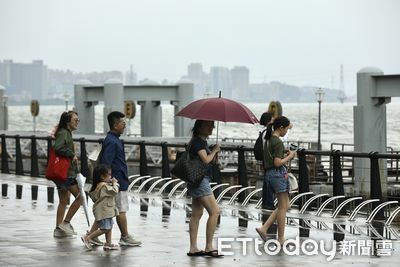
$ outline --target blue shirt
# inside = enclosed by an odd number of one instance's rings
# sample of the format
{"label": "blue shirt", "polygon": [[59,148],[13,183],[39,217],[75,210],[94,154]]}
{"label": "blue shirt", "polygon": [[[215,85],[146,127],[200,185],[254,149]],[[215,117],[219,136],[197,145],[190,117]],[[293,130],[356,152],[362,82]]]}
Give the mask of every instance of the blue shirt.
{"label": "blue shirt", "polygon": [[120,191],[126,191],[129,185],[127,164],[125,159],[125,155],[124,148],[122,141],[118,138],[121,136],[117,134],[110,131],[107,135],[103,143],[102,150],[102,156],[100,162],[103,164],[110,165],[112,172],[112,176],[116,178],[120,186]]}

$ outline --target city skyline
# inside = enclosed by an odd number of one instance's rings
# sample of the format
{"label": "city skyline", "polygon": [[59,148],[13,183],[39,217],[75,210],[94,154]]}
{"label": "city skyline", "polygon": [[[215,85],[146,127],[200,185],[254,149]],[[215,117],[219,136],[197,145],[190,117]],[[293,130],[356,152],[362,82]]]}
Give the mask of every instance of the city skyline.
{"label": "city skyline", "polygon": [[63,1],[39,0],[35,1],[9,0],[0,0],[0,59],[13,59],[17,62],[27,62],[39,58],[55,69],[69,69],[79,72],[110,70],[128,70],[132,63],[134,71],[140,74],[139,80],[148,77],[161,83],[163,79],[178,81],[190,62],[202,62],[205,70],[213,66],[247,66],[251,71],[249,79],[251,83],[258,83],[276,81],[303,86],[339,87],[340,76],[339,65],[344,64],[344,85],[347,94],[354,94],[356,87],[356,72],[367,66],[379,67],[386,74],[399,73],[400,37],[397,33],[400,18],[397,14],[400,9],[400,2],[395,0],[378,1],[374,0],[330,1],[326,0],[280,1],[257,0],[251,1],[200,1],[189,0],[113,1]]}

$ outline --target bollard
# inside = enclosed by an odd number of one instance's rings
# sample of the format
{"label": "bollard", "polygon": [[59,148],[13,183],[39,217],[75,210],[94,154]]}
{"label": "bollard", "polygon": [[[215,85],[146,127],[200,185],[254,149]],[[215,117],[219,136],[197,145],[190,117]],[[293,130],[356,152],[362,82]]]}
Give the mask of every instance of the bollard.
{"label": "bollard", "polygon": [[15,136],[16,148],[16,167],[16,174],[19,175],[24,175],[23,167],[23,163],[21,149],[20,140],[20,136],[18,135]]}
{"label": "bollard", "polygon": [[148,175],[147,160],[146,150],[145,143],[143,140],[140,144],[140,175],[143,176]]}
{"label": "bollard", "polygon": [[54,203],[54,187],[47,187],[47,195],[48,203]]}
{"label": "bollard", "polygon": [[[309,192],[310,191],[309,186],[309,180],[307,164],[306,159],[306,149],[302,149],[297,151],[298,155],[299,175],[299,193]],[[302,237],[309,237],[309,233],[310,231],[309,229],[305,229],[300,227],[299,230],[299,236]],[[305,203],[306,202],[302,197],[299,201],[299,209],[301,209]],[[300,225],[305,226],[306,226],[302,219],[299,220]]]}
{"label": "bollard", "polygon": [[7,197],[8,189],[8,184],[2,184],[2,197]]}
{"label": "bollard", "polygon": [[[341,164],[340,160],[339,151],[340,150],[333,150],[331,153],[333,164],[333,196],[344,195],[344,189]],[[343,241],[345,237],[345,235],[341,233],[338,233],[338,228],[335,223],[334,228],[334,240],[337,242]],[[344,209],[342,209],[340,213],[340,214],[345,215],[346,213]],[[338,206],[344,200],[340,199],[338,203]],[[344,225],[340,225],[344,228],[347,227]]]}
{"label": "bollard", "polygon": [[143,215],[143,212],[147,213],[148,210],[149,198],[140,198],[140,210]]}
{"label": "bollard", "polygon": [[248,216],[247,212],[243,211],[239,211],[239,215],[240,215],[238,219],[238,223],[239,227],[242,227],[247,228],[248,226]]}
{"label": "bollard", "polygon": [[37,151],[36,136],[32,135],[31,138],[31,169],[30,176],[35,177],[39,177],[39,168]]}
{"label": "bollard", "polygon": [[171,209],[172,201],[165,200],[165,202],[163,199],[162,204],[162,216],[170,216],[171,214]]}
{"label": "bollard", "polygon": [[32,201],[36,201],[38,197],[38,186],[36,185],[32,185],[31,188],[31,195]]}
{"label": "bollard", "polygon": [[22,185],[18,185],[17,183],[16,188],[16,199],[21,199],[22,197],[22,193],[23,187]]}

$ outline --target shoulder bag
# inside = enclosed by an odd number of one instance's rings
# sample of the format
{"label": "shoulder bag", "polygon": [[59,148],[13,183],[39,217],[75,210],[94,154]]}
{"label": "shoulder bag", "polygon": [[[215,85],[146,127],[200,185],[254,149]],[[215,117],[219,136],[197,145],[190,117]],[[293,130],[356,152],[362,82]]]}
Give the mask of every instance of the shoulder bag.
{"label": "shoulder bag", "polygon": [[70,167],[71,161],[71,159],[67,157],[56,155],[55,152],[54,148],[50,148],[48,159],[48,163],[45,175],[47,179],[55,181],[64,182],[67,180],[68,176],[68,171]]}

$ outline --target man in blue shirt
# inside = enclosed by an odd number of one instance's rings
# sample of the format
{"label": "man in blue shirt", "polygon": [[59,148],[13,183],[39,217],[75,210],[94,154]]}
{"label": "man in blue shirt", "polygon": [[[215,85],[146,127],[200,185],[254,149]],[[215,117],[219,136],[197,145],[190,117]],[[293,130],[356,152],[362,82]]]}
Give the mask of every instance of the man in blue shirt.
{"label": "man in blue shirt", "polygon": [[142,245],[140,241],[133,238],[133,236],[128,233],[126,212],[129,210],[129,205],[127,191],[129,185],[128,174],[128,170],[125,155],[124,146],[122,142],[119,138],[126,128],[125,115],[118,111],[110,112],[107,117],[110,129],[103,143],[102,150],[101,163],[111,166],[112,176],[116,178],[120,186],[118,195],[116,197],[116,203],[119,210],[119,215],[115,217],[121,233],[119,244],[123,246],[137,246]]}

